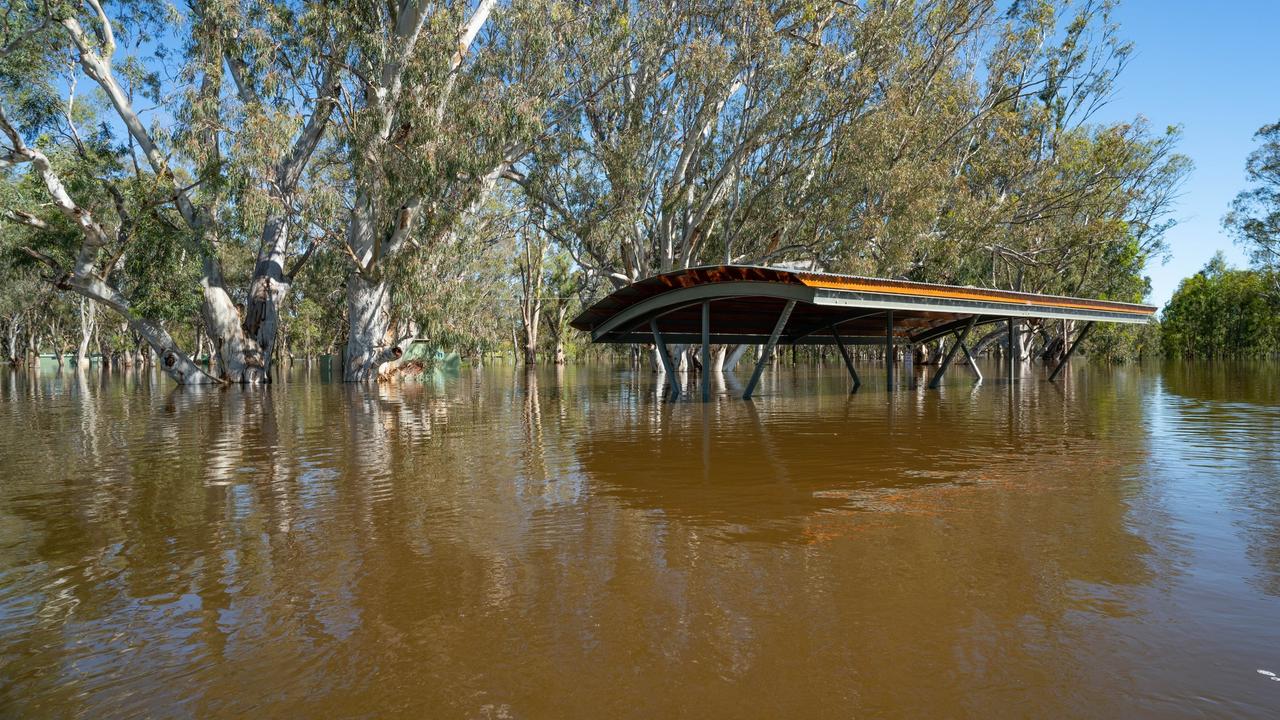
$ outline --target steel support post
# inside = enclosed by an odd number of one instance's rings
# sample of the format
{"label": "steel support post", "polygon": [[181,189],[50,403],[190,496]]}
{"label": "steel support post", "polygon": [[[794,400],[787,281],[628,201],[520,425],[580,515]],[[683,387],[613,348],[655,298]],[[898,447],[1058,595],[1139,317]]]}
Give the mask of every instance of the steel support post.
{"label": "steel support post", "polygon": [[886,312],[885,348],[886,366],[886,386],[888,390],[893,390],[894,384],[894,351],[893,336],[894,326],[892,309]]}
{"label": "steel support post", "polygon": [[978,318],[975,314],[971,319],[968,325],[964,328],[962,332],[956,334],[956,339],[945,355],[937,371],[927,386],[932,389],[937,388],[953,360],[959,348],[975,325]]}
{"label": "steel support post", "polygon": [[848,371],[853,381],[853,387],[850,393],[855,392],[860,388],[861,382],[848,351],[839,334],[833,327],[832,334]]}
{"label": "steel support post", "polygon": [[664,370],[672,389],[672,399],[678,398],[680,394],[680,386],[675,374],[675,367],[664,339],[659,329],[657,319],[655,318],[650,320],[650,326],[656,347],[659,353]]}
{"label": "steel support post", "polygon": [[750,400],[756,386],[765,367],[771,358],[778,339],[787,322],[796,303],[796,300],[789,300],[785,306],[778,319],[767,343],[763,348],[752,375],[743,395],[743,400]]}
{"label": "steel support post", "polygon": [[710,355],[710,301],[702,302],[702,321],[701,330],[702,334],[701,347],[702,371],[702,396],[703,402],[709,402],[711,385]]}
{"label": "steel support post", "polygon": [[1094,323],[1090,322],[1084,325],[1072,343],[1067,349],[1062,359],[1053,370],[1049,376],[1049,381],[1054,381],[1057,376],[1067,363],[1077,348],[1090,332]]}

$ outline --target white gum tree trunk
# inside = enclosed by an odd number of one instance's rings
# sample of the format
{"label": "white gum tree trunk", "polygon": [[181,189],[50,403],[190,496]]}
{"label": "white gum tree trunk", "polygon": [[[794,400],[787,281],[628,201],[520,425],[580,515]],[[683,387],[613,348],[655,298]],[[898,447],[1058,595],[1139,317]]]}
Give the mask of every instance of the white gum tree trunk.
{"label": "white gum tree trunk", "polygon": [[665,374],[665,367],[663,363],[660,351],[656,344],[651,347],[649,353],[650,367],[651,371],[660,374]]}
{"label": "white gum tree trunk", "polygon": [[[351,383],[379,379],[384,365],[402,356],[401,341],[409,339],[392,336],[393,283],[386,278],[385,265],[394,262],[415,231],[420,207],[436,205],[437,197],[414,194],[398,207],[383,208],[377,201],[385,191],[382,166],[392,152],[405,153],[391,144],[391,132],[404,124],[404,112],[412,112],[418,100],[405,101],[406,74],[410,71],[427,23],[441,19],[426,0],[409,0],[395,4],[385,31],[386,46],[366,58],[371,68],[365,86],[362,111],[374,131],[353,150],[355,199],[347,230],[347,249],[354,264],[348,276],[348,340],[344,355],[344,380]],[[459,69],[496,5],[496,0],[480,0],[458,32],[456,43],[446,49],[450,76],[435,104],[435,117],[442,117],[448,110],[448,101],[455,82],[452,74]],[[513,160],[509,158],[480,179],[477,204]]]}
{"label": "white gum tree trunk", "polygon": [[6,329],[6,337],[7,357],[10,365],[18,365],[18,339],[21,328],[21,320],[20,316],[15,315],[9,322]]}
{"label": "white gum tree trunk", "polygon": [[347,300],[349,317],[348,340],[344,356],[344,380],[348,382],[361,382],[377,380],[383,365],[400,357],[402,353],[396,338],[391,337],[391,307],[390,286],[384,281],[370,281],[357,273],[353,273],[348,282]]}
{"label": "white gum tree trunk", "polygon": [[91,299],[82,296],[80,302],[79,309],[81,337],[77,348],[76,359],[77,367],[84,367],[89,365],[90,361],[88,353],[90,343],[96,331],[97,323],[97,306]]}
{"label": "white gum tree trunk", "polygon": [[724,372],[729,372],[734,371],[744,355],[752,346],[748,344],[740,344],[733,347],[726,358],[722,366]]}
{"label": "white gum tree trunk", "polygon": [[728,346],[724,345],[715,345],[711,354],[711,367],[706,370],[716,372],[722,372],[724,369],[724,365],[727,358]]}
{"label": "white gum tree trunk", "polygon": [[245,331],[256,342],[261,358],[263,379],[269,382],[278,342],[280,310],[291,287],[292,279],[285,275],[284,264],[287,235],[286,220],[279,214],[268,219],[264,228],[264,241],[269,237],[271,241],[265,257],[258,261],[249,287],[248,300],[243,326]]}
{"label": "white gum tree trunk", "polygon": [[252,384],[266,382],[261,351],[255,339],[246,335],[238,308],[223,284],[220,267],[210,258],[205,261],[202,281],[203,301],[202,314],[208,334],[213,343],[214,355],[217,361],[218,377],[226,382]]}

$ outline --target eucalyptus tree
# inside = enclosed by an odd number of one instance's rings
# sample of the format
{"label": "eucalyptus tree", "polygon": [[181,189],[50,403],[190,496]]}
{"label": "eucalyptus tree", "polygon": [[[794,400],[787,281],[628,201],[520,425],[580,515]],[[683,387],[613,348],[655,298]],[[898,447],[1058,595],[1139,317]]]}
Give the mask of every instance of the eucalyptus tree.
{"label": "eucalyptus tree", "polygon": [[[1152,131],[1144,119],[1106,124],[1095,123],[1094,114],[1110,97],[1131,51],[1111,18],[1111,2],[1085,3],[1073,6],[1045,1],[1024,6],[1022,13],[1006,19],[1005,41],[994,50],[986,68],[990,85],[1026,88],[1015,102],[1002,104],[966,141],[970,159],[959,177],[965,185],[949,202],[934,248],[953,240],[963,253],[938,254],[939,263],[915,262],[922,279],[978,283],[1024,291],[1094,296],[1140,302],[1149,290],[1144,268],[1165,253],[1164,235],[1172,225],[1173,202],[1191,163],[1176,151],[1179,128]],[[1035,329],[1048,345],[1061,346],[1070,325],[1049,329],[1042,322]],[[1015,353],[1029,358],[1034,335],[1027,333]]]}
{"label": "eucalyptus tree", "polygon": [[1223,221],[1224,226],[1235,235],[1238,241],[1249,249],[1253,261],[1262,268],[1272,270],[1280,269],[1280,123],[1272,123],[1260,128],[1253,138],[1260,144],[1248,157],[1246,163],[1246,176],[1250,186],[1237,195]]}
{"label": "eucalyptus tree", "polygon": [[[280,303],[299,265],[285,269],[285,257],[305,245],[298,260],[307,258],[316,241],[293,243],[307,211],[298,191],[306,168],[328,126],[338,86],[340,43],[312,12],[295,10],[288,3],[264,1],[192,3],[184,17],[165,4],[141,1],[106,9],[99,1],[18,3],[5,18],[5,102],[22,98],[24,81],[51,87],[69,61],[74,71],[64,82],[74,90],[80,72],[100,90],[112,119],[104,128],[123,128],[123,145],[112,136],[99,141],[97,151],[117,154],[116,163],[98,178],[113,202],[105,207],[70,195],[47,153],[26,141],[42,129],[59,126],[74,153],[89,154],[77,131],[69,97],[61,113],[33,114],[18,124],[2,115],[8,162],[31,164],[57,209],[83,236],[71,263],[35,247],[29,252],[53,269],[59,287],[93,299],[123,317],[157,352],[167,373],[179,382],[268,382]],[[126,296],[106,280],[122,257],[156,241],[133,231],[143,215],[168,228],[184,254],[198,260],[196,283],[188,290],[199,293],[203,325],[212,343],[218,368],[212,375],[195,366],[161,324],[136,312]],[[223,269],[227,258],[247,250],[257,256],[243,292],[230,288]],[[176,80],[167,86],[161,69],[169,54],[145,55],[144,48],[162,48],[175,36],[181,44]],[[25,210],[8,214],[10,219],[37,230],[49,229],[49,218]],[[138,108],[142,100],[172,111],[156,117]]]}
{"label": "eucalyptus tree", "polygon": [[1162,342],[1166,353],[1170,356],[1204,358],[1245,357],[1273,357],[1280,353],[1280,297],[1270,290],[1280,281],[1273,269],[1235,269],[1228,266],[1220,251],[1201,271],[1182,281],[1163,311]]}
{"label": "eucalyptus tree", "polygon": [[[112,310],[161,355],[166,372],[178,382],[196,382],[212,380],[179,347],[162,323],[137,311],[131,298],[117,286],[119,277],[111,278],[112,270],[123,260],[120,252],[100,266],[99,256],[105,250],[115,251],[127,244],[138,223],[137,217],[125,208],[124,193],[116,187],[118,201],[112,210],[105,210],[100,214],[112,217],[113,222],[103,222],[99,214],[74,198],[69,187],[79,190],[82,197],[89,196],[101,201],[104,194],[81,174],[70,184],[64,182],[45,153],[26,144],[22,135],[0,108],[0,129],[8,142],[0,161],[15,165],[31,165],[34,176],[52,201],[56,214],[46,217],[20,209],[8,210],[5,218],[29,231],[31,242],[20,246],[21,251],[53,269],[50,280],[56,288],[75,292]],[[10,226],[5,233],[16,243],[28,240]]]}
{"label": "eucalyptus tree", "polygon": [[495,0],[443,3],[409,0],[392,4],[356,2],[328,5],[329,21],[351,40],[340,107],[347,156],[350,210],[344,246],[351,263],[347,284],[347,339],[343,374],[348,381],[375,380],[387,363],[401,356],[408,326],[397,331],[395,295],[414,273],[419,253],[456,241],[459,227],[493,189],[507,168],[525,153],[553,119],[560,104],[556,95],[560,72],[557,61],[575,19],[568,6],[552,2],[521,3],[500,7]]}
{"label": "eucalyptus tree", "polygon": [[[516,252],[516,237],[523,223],[519,206],[512,204],[510,194],[498,186],[461,219],[457,227],[438,242],[415,249],[395,274],[392,333],[397,337],[415,336],[429,344],[432,349],[452,348],[463,354],[477,356],[491,351],[506,338],[507,325],[517,303],[511,279],[512,259]],[[396,367],[393,362],[382,371]]]}
{"label": "eucalyptus tree", "polygon": [[570,336],[569,321],[582,305],[582,294],[587,285],[586,273],[576,267],[567,251],[557,248],[551,248],[545,262],[544,279],[542,283],[545,293],[543,318],[545,322],[554,365],[566,364],[566,343]]}
{"label": "eucalyptus tree", "polygon": [[841,51],[822,45],[823,34],[858,10],[837,4],[817,13],[802,3],[687,2],[605,3],[590,18],[586,33],[590,40],[571,60],[568,70],[577,111],[572,122],[563,123],[554,137],[508,173],[545,213],[547,230],[573,251],[578,263],[617,285],[696,262],[707,254],[708,241],[724,223],[727,203],[736,198],[744,175],[755,165],[768,165],[776,174],[803,173],[812,159],[803,152],[804,140],[813,137],[825,86],[816,81],[840,60]]}
{"label": "eucalyptus tree", "polygon": [[544,290],[546,277],[544,272],[549,248],[543,235],[527,225],[519,231],[515,260],[516,274],[519,284],[519,323],[521,335],[520,352],[525,366],[534,366],[537,362],[539,332],[542,328],[542,319],[545,302]]}
{"label": "eucalyptus tree", "polygon": [[593,276],[621,285],[650,274],[710,262],[804,261],[827,269],[932,281],[989,284],[1027,290],[1090,293],[1136,300],[1143,294],[1143,265],[1161,254],[1173,198],[1189,164],[1175,152],[1178,131],[1152,132],[1143,120],[1100,126],[1092,118],[1109,96],[1130,52],[1111,17],[1111,2],[1040,0],[1007,6],[984,0],[843,4],[700,2],[615,3],[592,17],[589,46],[569,67],[581,109],[577,119],[509,172],[546,216],[546,226]]}
{"label": "eucalyptus tree", "polygon": [[1108,99],[1131,50],[1111,18],[1111,3],[1040,0],[998,10],[992,3],[914,4],[897,7],[904,40],[895,44],[896,59],[883,70],[869,109],[854,121],[833,129],[832,152],[814,183],[819,199],[804,216],[799,235],[809,237],[822,264],[832,269],[925,281],[981,284],[1047,292],[1089,292],[1140,300],[1143,263],[1161,255],[1173,199],[1189,163],[1176,153],[1177,129],[1153,133],[1142,119],[1103,126],[1092,122],[1096,112]]}

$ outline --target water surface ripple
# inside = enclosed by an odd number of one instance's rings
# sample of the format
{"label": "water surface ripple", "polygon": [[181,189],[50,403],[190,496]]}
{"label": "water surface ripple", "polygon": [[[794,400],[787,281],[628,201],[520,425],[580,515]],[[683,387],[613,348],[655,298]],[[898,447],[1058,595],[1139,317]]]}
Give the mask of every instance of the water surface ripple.
{"label": "water surface ripple", "polygon": [[176,389],[146,372],[0,372],[0,716],[9,717],[734,717],[1275,717],[1279,711],[1280,643],[1280,384],[1275,366],[1170,364],[1119,368],[1078,367],[1056,386],[1032,376],[1010,388],[993,366],[980,386],[958,371],[941,390],[884,390],[874,376],[852,396],[839,366],[771,370],[755,403],[734,399],[743,378],[716,378],[713,403],[669,402],[650,372],[621,367],[467,369],[420,384],[366,388],[327,383],[319,371],[297,367],[270,389]]}

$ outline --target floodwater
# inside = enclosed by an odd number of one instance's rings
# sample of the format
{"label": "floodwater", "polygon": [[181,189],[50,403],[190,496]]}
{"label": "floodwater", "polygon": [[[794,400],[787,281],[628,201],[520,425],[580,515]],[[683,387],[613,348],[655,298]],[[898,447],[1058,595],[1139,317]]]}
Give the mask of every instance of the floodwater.
{"label": "floodwater", "polygon": [[0,716],[7,717],[931,717],[1276,717],[1280,712],[1280,407],[1276,366],[1183,364],[1104,368],[1079,364],[1055,386],[1038,370],[1011,387],[992,365],[979,386],[959,367],[941,390],[885,389],[871,366],[862,390],[850,397],[841,366],[771,370],[754,403],[734,398],[721,380],[712,403],[665,400],[651,373],[615,367],[469,369],[420,383],[369,388],[326,383],[318,370],[302,370],[270,389],[178,389],[151,375],[0,372]]}

